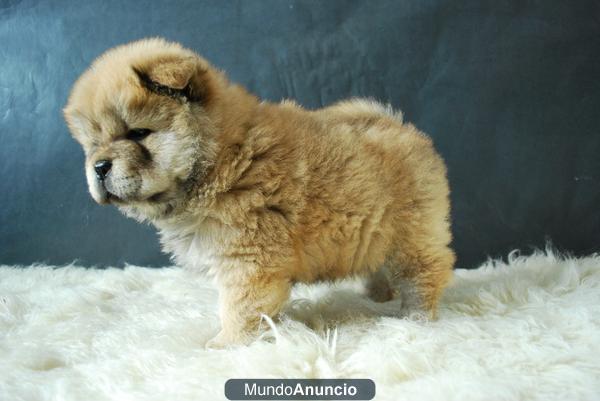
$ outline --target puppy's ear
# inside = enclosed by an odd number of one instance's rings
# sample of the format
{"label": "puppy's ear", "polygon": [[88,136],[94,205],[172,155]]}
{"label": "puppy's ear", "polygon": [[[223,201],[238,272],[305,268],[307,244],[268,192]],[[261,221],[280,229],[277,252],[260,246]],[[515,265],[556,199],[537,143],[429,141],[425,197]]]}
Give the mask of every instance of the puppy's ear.
{"label": "puppy's ear", "polygon": [[163,85],[176,89],[182,89],[186,87],[195,73],[197,73],[198,62],[192,57],[181,58],[169,59],[148,65],[146,72],[149,78],[154,81]]}
{"label": "puppy's ear", "polygon": [[198,58],[192,56],[188,57],[176,57],[157,60],[144,66],[134,66],[133,69],[143,87],[157,94],[193,102],[204,102],[208,97],[208,91],[209,87],[208,83],[207,70]]}

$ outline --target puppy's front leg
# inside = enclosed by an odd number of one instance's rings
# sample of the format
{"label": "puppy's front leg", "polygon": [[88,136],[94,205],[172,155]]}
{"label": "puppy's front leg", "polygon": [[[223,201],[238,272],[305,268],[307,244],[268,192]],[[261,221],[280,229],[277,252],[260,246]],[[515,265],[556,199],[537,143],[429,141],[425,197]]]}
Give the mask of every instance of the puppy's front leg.
{"label": "puppy's front leg", "polygon": [[210,348],[221,348],[232,345],[249,343],[258,334],[257,330],[262,314],[272,317],[277,314],[289,297],[291,286],[290,280],[279,271],[271,268],[253,267],[249,269],[233,268],[218,277],[219,287],[220,315],[222,327],[221,331],[205,345]]}

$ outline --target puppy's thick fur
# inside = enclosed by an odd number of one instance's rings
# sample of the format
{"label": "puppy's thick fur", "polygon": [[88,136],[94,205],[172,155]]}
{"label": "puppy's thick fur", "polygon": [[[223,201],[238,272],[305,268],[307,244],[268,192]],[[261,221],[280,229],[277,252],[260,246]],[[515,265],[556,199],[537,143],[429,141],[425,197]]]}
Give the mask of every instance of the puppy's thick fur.
{"label": "puppy's thick fur", "polygon": [[[448,187],[444,162],[435,151],[430,139],[388,108],[369,100],[350,100],[310,112],[292,102],[273,103],[261,102],[242,88],[229,82],[224,75],[195,53],[176,44],[152,38],[117,47],[103,54],[76,82],[64,112],[69,128],[86,152],[86,173],[91,194],[98,203],[113,203],[126,214],[141,221],[149,221],[158,228],[165,251],[172,253],[178,264],[206,270],[215,276],[220,292],[222,330],[209,345],[220,346],[248,341],[263,314],[274,316],[287,299],[294,282],[311,282],[359,275],[368,276],[368,295],[378,302],[401,296],[403,312],[419,310],[434,317],[438,300],[450,277],[455,258],[450,244]],[[100,160],[112,163],[106,175],[99,175],[95,167]]]}

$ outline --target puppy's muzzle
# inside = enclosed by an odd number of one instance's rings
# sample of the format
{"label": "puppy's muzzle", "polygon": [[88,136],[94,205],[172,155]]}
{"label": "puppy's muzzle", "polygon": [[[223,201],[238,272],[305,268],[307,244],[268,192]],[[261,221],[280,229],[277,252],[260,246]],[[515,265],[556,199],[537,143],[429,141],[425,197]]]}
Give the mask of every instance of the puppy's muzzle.
{"label": "puppy's muzzle", "polygon": [[105,181],[104,180],[110,171],[112,166],[112,162],[108,160],[99,160],[94,164],[94,168],[96,175],[97,179],[101,181]]}

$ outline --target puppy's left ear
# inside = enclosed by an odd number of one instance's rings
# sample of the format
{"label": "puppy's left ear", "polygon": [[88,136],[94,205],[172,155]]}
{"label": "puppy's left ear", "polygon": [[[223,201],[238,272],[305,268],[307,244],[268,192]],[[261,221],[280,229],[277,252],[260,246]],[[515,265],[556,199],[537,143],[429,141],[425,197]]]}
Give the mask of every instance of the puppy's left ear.
{"label": "puppy's left ear", "polygon": [[197,57],[189,56],[191,57],[180,57],[168,58],[155,61],[144,66],[134,66],[133,69],[143,87],[157,94],[193,102],[205,102],[209,94],[208,70]]}

